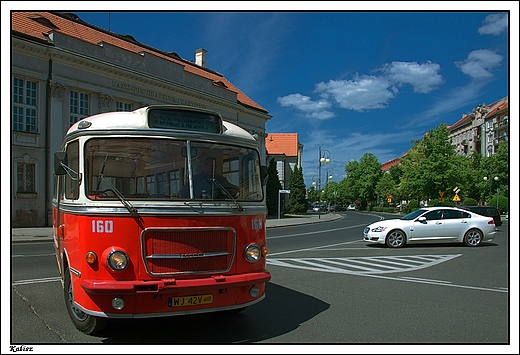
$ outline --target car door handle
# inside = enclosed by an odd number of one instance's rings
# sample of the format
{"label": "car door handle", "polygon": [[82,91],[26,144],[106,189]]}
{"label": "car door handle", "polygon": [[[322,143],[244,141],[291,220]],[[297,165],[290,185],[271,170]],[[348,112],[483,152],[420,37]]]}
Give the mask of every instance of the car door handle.
{"label": "car door handle", "polygon": [[439,222],[441,221],[435,223],[438,225],[442,225],[443,223],[444,222]]}

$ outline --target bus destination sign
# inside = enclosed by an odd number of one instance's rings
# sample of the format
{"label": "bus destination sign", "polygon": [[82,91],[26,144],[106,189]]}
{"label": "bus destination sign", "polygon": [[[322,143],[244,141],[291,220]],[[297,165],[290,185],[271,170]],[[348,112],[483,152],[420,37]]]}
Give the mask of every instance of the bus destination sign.
{"label": "bus destination sign", "polygon": [[208,133],[221,133],[221,118],[217,115],[209,113],[195,111],[174,109],[153,109],[148,112],[148,124],[150,128],[158,128],[179,130],[205,132]]}

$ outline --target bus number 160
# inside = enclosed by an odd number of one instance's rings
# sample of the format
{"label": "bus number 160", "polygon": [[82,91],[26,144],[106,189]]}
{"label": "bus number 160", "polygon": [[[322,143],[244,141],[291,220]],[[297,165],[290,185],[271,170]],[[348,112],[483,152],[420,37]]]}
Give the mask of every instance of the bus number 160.
{"label": "bus number 160", "polygon": [[111,220],[92,220],[92,233],[112,233],[113,231],[113,221]]}

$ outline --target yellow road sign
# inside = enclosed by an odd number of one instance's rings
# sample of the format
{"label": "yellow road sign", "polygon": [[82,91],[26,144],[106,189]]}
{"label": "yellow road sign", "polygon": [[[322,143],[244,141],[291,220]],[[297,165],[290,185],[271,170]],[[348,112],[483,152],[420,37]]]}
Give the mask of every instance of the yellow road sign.
{"label": "yellow road sign", "polygon": [[445,191],[439,191],[439,195],[442,199],[444,197]]}
{"label": "yellow road sign", "polygon": [[460,202],[460,198],[457,193],[456,195],[455,193],[454,199],[453,197],[452,201],[456,202]]}

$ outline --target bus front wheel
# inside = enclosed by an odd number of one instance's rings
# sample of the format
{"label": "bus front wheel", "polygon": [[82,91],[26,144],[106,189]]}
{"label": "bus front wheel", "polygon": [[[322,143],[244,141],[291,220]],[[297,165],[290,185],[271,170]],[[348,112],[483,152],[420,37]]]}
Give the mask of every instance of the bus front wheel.
{"label": "bus front wheel", "polygon": [[96,333],[102,330],[107,326],[108,322],[107,318],[96,317],[85,313],[79,308],[74,304],[74,300],[70,272],[68,266],[65,271],[64,278],[64,294],[66,306],[67,310],[72,321],[76,328],[82,332],[88,335]]}

